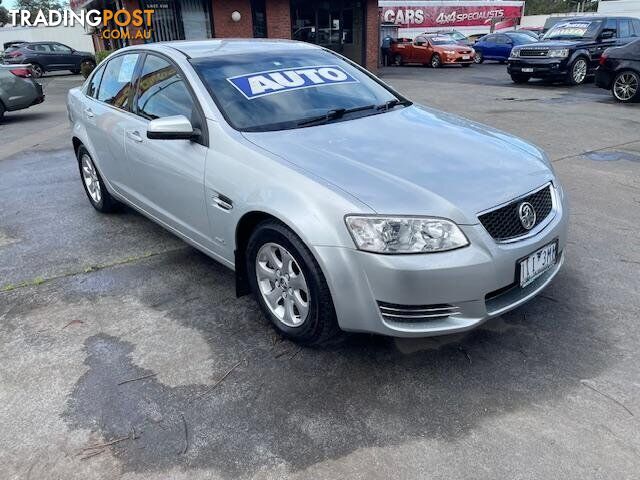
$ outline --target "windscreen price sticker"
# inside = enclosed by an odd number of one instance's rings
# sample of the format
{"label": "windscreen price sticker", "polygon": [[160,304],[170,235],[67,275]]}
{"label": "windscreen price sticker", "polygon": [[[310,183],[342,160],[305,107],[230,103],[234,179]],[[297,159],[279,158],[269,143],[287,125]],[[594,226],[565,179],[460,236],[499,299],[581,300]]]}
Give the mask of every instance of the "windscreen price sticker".
{"label": "windscreen price sticker", "polygon": [[244,97],[250,100],[272,94],[313,87],[341,84],[358,83],[358,80],[353,77],[340,67],[335,65],[326,66],[308,66],[251,73],[233,77],[227,79]]}

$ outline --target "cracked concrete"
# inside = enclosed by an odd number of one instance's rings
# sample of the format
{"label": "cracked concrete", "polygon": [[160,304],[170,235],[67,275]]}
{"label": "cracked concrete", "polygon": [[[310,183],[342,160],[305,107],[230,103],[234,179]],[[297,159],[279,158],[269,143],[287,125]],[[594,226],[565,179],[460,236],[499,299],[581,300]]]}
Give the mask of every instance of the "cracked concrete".
{"label": "cracked concrete", "polygon": [[[404,478],[635,479],[640,468],[640,364],[637,319],[640,314],[640,245],[637,240],[640,163],[624,156],[612,161],[591,160],[585,152],[639,152],[640,140],[633,109],[611,103],[606,93],[589,85],[572,90],[562,86],[511,86],[502,66],[488,64],[467,69],[388,69],[385,79],[414,98],[527,137],[548,148],[571,201],[572,215],[566,266],[550,287],[534,301],[467,334],[430,339],[394,339],[352,334],[327,350],[303,349],[277,338],[250,297],[235,299],[233,273],[131,211],[105,217],[94,212],[84,197],[71,150],[57,140],[11,157],[0,147],[0,252],[0,286],[26,284],[0,294],[0,461],[3,479],[161,479]],[[106,447],[97,455],[82,461],[82,448],[129,436],[133,428],[137,436]],[[56,78],[47,95],[53,112],[71,78]],[[496,98],[556,98],[576,101],[500,102],[505,113],[492,114]],[[14,150],[19,143],[11,114],[1,127]],[[52,120],[31,116],[28,124]]]}

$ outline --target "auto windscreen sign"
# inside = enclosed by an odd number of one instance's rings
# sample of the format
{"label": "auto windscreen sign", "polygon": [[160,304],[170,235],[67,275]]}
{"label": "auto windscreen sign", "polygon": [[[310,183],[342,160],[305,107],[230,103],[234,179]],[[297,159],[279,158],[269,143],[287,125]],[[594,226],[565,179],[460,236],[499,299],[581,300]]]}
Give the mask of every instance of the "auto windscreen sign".
{"label": "auto windscreen sign", "polygon": [[308,66],[265,71],[245,74],[228,78],[229,82],[249,100],[273,94],[314,87],[353,83],[358,83],[358,80],[353,77],[342,68],[336,65],[326,65],[324,66]]}

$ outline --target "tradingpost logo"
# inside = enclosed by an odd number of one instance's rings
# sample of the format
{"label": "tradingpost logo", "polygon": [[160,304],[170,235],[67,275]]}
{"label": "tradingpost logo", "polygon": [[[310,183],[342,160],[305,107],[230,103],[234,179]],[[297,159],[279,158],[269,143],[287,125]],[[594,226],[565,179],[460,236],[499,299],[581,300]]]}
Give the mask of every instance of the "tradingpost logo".
{"label": "tradingpost logo", "polygon": [[[152,17],[154,13],[153,9],[116,10],[104,9],[81,10],[77,12],[69,9],[61,10],[50,10],[46,12],[42,10],[33,11],[22,9],[20,10],[9,10],[10,22],[13,26],[31,27],[36,26],[46,26],[51,27],[80,25],[86,29],[98,29],[101,37],[105,39],[150,40],[152,32]],[[135,30],[130,30],[125,27],[135,27]]]}

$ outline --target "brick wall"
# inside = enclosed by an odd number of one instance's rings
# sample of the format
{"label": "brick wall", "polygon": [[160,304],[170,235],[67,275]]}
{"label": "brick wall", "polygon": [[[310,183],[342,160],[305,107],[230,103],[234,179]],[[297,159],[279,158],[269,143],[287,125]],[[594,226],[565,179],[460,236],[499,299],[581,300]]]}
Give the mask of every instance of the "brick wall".
{"label": "brick wall", "polygon": [[366,17],[365,21],[366,27],[366,63],[365,67],[371,71],[375,72],[378,68],[379,62],[379,54],[380,50],[379,43],[379,19],[378,0],[366,0]]}
{"label": "brick wall", "polygon": [[291,39],[291,31],[290,0],[266,0],[267,28],[267,34],[269,38],[274,38]]}
{"label": "brick wall", "polygon": [[[252,14],[250,0],[212,0],[212,4],[214,21],[214,29],[215,37],[222,38],[226,37],[249,38],[253,37]],[[241,15],[241,20],[235,23],[231,18],[232,11],[238,11]]]}

